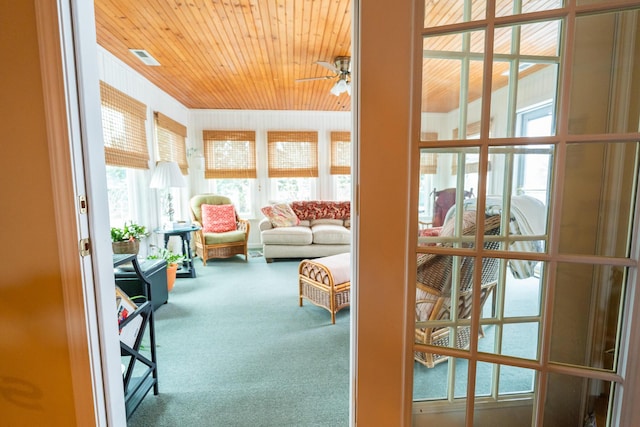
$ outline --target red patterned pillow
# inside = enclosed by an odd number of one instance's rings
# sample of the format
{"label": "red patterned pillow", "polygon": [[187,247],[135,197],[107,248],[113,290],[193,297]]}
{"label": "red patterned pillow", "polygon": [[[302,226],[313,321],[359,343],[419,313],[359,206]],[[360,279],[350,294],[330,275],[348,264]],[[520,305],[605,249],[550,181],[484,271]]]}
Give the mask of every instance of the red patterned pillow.
{"label": "red patterned pillow", "polygon": [[217,232],[215,233],[232,231],[237,229],[235,211],[234,206],[230,204],[222,205],[212,205],[204,204],[201,206],[202,212],[202,224],[204,233]]}
{"label": "red patterned pillow", "polygon": [[274,227],[286,227],[299,225],[300,221],[291,208],[288,203],[280,203],[261,208],[262,213],[268,218]]}
{"label": "red patterned pillow", "polygon": [[350,202],[346,201],[295,201],[291,203],[292,210],[300,220],[325,219],[350,219]]}

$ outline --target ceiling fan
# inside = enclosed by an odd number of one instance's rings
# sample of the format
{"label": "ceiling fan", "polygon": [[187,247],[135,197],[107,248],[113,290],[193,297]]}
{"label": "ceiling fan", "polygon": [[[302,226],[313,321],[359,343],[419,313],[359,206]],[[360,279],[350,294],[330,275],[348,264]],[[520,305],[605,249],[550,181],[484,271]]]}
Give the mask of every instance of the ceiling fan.
{"label": "ceiling fan", "polygon": [[338,80],[332,88],[331,93],[337,96],[346,91],[351,96],[351,87],[350,58],[349,56],[336,56],[333,64],[325,61],[316,61],[315,63],[326,68],[336,74],[328,76],[313,77],[297,79],[296,82],[304,81],[319,80],[332,79],[337,78]]}

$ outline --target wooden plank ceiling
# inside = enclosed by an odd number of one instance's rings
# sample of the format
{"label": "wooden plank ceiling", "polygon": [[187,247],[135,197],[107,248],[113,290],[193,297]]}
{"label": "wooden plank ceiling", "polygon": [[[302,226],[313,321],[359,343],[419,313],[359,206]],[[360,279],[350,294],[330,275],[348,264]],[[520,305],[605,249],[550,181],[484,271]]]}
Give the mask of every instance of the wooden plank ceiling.
{"label": "wooden plank ceiling", "polygon": [[[332,75],[331,71],[316,64],[318,60],[333,63],[335,56],[351,56],[351,0],[95,0],[97,43],[190,109],[307,110],[341,111],[350,109],[350,99],[346,92],[337,97],[329,92],[336,80],[295,81],[300,78]],[[159,62],[161,66],[146,66],[128,49],[144,49]]]}
{"label": "wooden plank ceiling", "polygon": [[[296,82],[297,79],[332,75],[331,71],[315,63],[321,61],[332,63],[336,56],[351,56],[351,0],[95,0],[97,42],[103,47],[187,107],[195,109],[284,110],[349,111],[351,98],[346,92],[336,97],[330,92],[337,79]],[[458,107],[460,99],[461,62],[430,58],[423,62],[423,111],[448,112]],[[557,23],[532,25],[522,30],[520,54],[555,56],[557,49],[559,27]],[[443,24],[461,14],[459,2],[433,2],[424,25]],[[447,57],[451,52],[460,52],[460,36],[442,37],[440,45],[425,39],[425,59],[428,51],[439,51]],[[482,63],[477,61],[470,66],[468,101],[480,98],[482,83]],[[493,90],[507,84],[508,62],[495,62],[493,69]],[[509,54],[512,38],[511,28],[496,33],[495,53]],[[148,67],[128,49],[144,49],[162,65]],[[557,0],[535,0],[536,9],[553,8]],[[509,14],[510,0],[500,0],[500,13]],[[472,38],[471,42],[479,45],[473,52],[482,52],[483,38]],[[544,65],[536,65],[524,73],[530,73]],[[484,9],[477,9],[477,13],[484,14]]]}

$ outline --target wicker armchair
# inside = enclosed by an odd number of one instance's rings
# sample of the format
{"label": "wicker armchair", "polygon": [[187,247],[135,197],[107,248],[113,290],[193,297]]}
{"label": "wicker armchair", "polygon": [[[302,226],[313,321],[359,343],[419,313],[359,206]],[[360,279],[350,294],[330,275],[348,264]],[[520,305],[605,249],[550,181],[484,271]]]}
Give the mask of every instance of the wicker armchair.
{"label": "wicker armchair", "polygon": [[[417,262],[416,311],[416,321],[451,320],[451,290],[453,267],[453,257],[448,255],[428,254],[419,254]],[[473,294],[473,280],[475,257],[460,257],[459,262],[457,302],[457,320],[470,319]],[[482,275],[480,291],[480,309],[490,294],[495,291],[498,275],[499,260],[495,258],[484,258],[482,265]],[[429,327],[415,329],[415,343],[446,347],[450,347],[450,327]],[[447,360],[446,356],[432,353],[416,351],[414,357],[416,361],[428,367],[432,367],[441,362]],[[470,325],[456,326],[454,348],[468,348],[470,340]],[[500,214],[486,217],[485,224],[485,235],[498,235],[500,230]],[[475,211],[466,211],[462,235],[474,235],[476,231],[475,220],[469,222],[468,218],[475,218]],[[486,242],[485,249],[498,249],[499,242]],[[473,243],[466,243],[462,245],[468,248],[473,247]],[[449,243],[443,243],[438,246],[452,245]],[[481,328],[478,334],[482,335]]]}
{"label": "wicker armchair", "polygon": [[[250,223],[246,220],[241,219],[236,215],[236,220],[237,230],[218,233],[206,233],[201,229],[194,233],[195,250],[197,255],[201,258],[205,266],[208,259],[215,258],[227,258],[236,255],[244,255],[246,261],[248,260],[247,245],[250,228]],[[224,196],[208,194],[193,196],[190,201],[190,210],[192,219],[195,224],[202,226],[202,210],[201,206],[204,204],[215,205],[232,204],[231,200]]]}

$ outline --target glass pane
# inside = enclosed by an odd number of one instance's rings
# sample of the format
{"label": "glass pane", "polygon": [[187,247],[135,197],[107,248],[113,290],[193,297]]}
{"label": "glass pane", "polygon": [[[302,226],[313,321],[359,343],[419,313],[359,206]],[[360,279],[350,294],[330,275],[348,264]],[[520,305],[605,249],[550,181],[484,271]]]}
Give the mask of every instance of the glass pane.
{"label": "glass pane", "polygon": [[[639,27],[635,24],[638,11],[627,11],[615,13],[583,16],[577,18],[571,81],[571,89],[569,119],[569,132],[573,134],[587,134],[637,132],[639,124],[640,97],[628,95],[636,92],[639,81],[636,64],[638,55],[636,42]],[[598,66],[593,66],[593,58],[598,58]]]}
{"label": "glass pane", "polygon": [[466,397],[466,390],[468,374],[468,363],[465,359],[449,358],[444,358],[431,369],[420,363],[414,363],[414,390],[413,394],[414,400],[442,400],[447,399],[450,394],[454,394],[459,397]]}
{"label": "glass pane", "polygon": [[556,9],[562,7],[562,0],[496,0],[496,16],[508,16],[540,11]]}
{"label": "glass pane", "polygon": [[[530,252],[544,252],[546,239],[548,210],[547,200],[551,184],[551,176],[554,154],[554,147],[550,145],[527,145],[529,146],[491,147],[489,151],[490,165],[491,170],[488,175],[486,208],[490,212],[496,212],[509,213],[510,222],[509,227],[509,234],[510,242],[506,250],[512,250]],[[500,195],[505,192],[512,195],[508,199]]]}
{"label": "glass pane", "polygon": [[[587,5],[600,4],[607,3],[611,1],[612,0],[576,0],[576,4],[579,6]],[[629,4],[633,3],[638,0],[618,0],[619,2],[624,3],[629,3]]]}
{"label": "glass pane", "polygon": [[288,202],[296,200],[312,200],[314,197],[314,186],[316,178],[272,178],[272,192],[270,200],[281,202]]}
{"label": "glass pane", "polygon": [[[416,309],[416,328],[415,339],[416,343],[462,349],[468,349],[470,334],[470,322],[473,298],[473,275],[475,262],[473,257],[457,257],[444,255],[426,254],[419,254],[417,260]],[[493,288],[497,274],[496,262],[490,263],[497,260],[484,260],[483,265],[483,276],[487,277],[483,284],[481,296],[481,305],[486,300]],[[424,352],[415,356],[424,358],[420,361],[429,366],[438,363],[441,355]]]}
{"label": "glass pane", "polygon": [[425,12],[424,27],[431,27],[438,26],[484,19],[486,15],[486,0],[425,0]]}
{"label": "glass pane", "polygon": [[[501,396],[508,394],[517,394],[533,392],[535,376],[535,371],[530,369],[513,367],[506,365],[499,365],[483,362],[479,362],[477,366],[476,379],[476,396],[489,396],[495,392],[492,388],[496,378],[498,378],[498,387],[497,394]],[[497,422],[492,425],[502,425]]]}
{"label": "glass pane", "polygon": [[635,177],[637,170],[638,143],[591,143],[587,144],[567,144],[564,187],[559,240],[560,252],[606,256],[625,257],[629,250],[629,232],[633,215],[633,196],[635,192]]}
{"label": "glass pane", "polygon": [[482,96],[484,31],[474,31],[434,37],[425,37],[423,43],[422,124],[421,128],[424,136],[435,135],[435,138],[423,139],[471,139],[479,137],[479,128],[467,129],[471,124],[480,121],[478,114]]}
{"label": "glass pane", "polygon": [[[420,232],[419,245],[432,245],[438,243],[453,243],[455,247],[460,247],[460,239],[453,238],[462,234],[464,227],[463,217],[455,217],[455,205],[462,206],[464,202],[474,198],[474,190],[478,184],[478,168],[479,152],[478,148],[438,150],[432,149],[420,149],[420,177],[418,217],[420,222]],[[468,219],[475,223],[475,218],[471,213]],[[470,237],[467,241],[473,241]]]}
{"label": "glass pane", "polygon": [[512,366],[502,365],[500,367],[499,384],[499,391],[500,395],[510,394],[527,393],[534,391],[536,378],[536,372],[530,369],[514,367]]}
{"label": "glass pane", "polygon": [[132,216],[132,212],[130,212],[130,195],[129,182],[127,173],[128,169],[121,167],[117,167],[106,165],[107,188],[110,220],[110,227],[123,227],[124,223],[131,220]]}
{"label": "glass pane", "polygon": [[253,198],[251,182],[255,180],[245,179],[213,179],[207,180],[211,189],[211,193],[225,196],[230,198],[237,210],[239,215],[245,217],[252,215],[253,210],[252,202]]}
{"label": "glass pane", "polygon": [[333,175],[332,177],[334,185],[334,200],[345,201],[351,201],[351,175]]}
{"label": "glass pane", "polygon": [[505,324],[503,327],[502,350],[501,354],[511,356],[534,360],[538,360],[538,346],[539,324],[534,321],[529,323],[521,323]]}
{"label": "glass pane", "polygon": [[609,402],[613,395],[613,388],[612,383],[606,381],[576,377],[560,374],[549,374],[547,395],[544,405],[544,413],[543,426],[607,426]]}
{"label": "glass pane", "polygon": [[[524,260],[518,260],[512,259],[508,261],[508,266],[505,283],[503,316],[506,318],[511,317],[535,317],[540,316],[540,312],[543,286],[542,277],[542,262],[538,262],[530,263]],[[512,270],[516,268],[523,270],[526,268],[531,268],[531,276],[526,278],[519,278],[515,276]],[[525,267],[519,265],[524,263]]]}
{"label": "glass pane", "polygon": [[[534,388],[535,372],[529,369],[479,362],[477,366],[476,379],[476,408],[474,414],[473,425],[490,427],[499,426],[528,427],[532,426],[533,406],[533,399],[521,400],[518,405],[509,407],[509,411],[498,411],[485,408],[483,404],[483,397],[497,395],[502,397],[515,394],[532,393]],[[493,389],[497,386],[497,390]]]}
{"label": "glass pane", "polygon": [[538,360],[539,322],[524,322],[522,323],[509,323],[501,325],[486,325],[482,326],[482,334],[477,347],[480,352],[510,356],[533,360]]}
{"label": "glass pane", "polygon": [[622,303],[626,273],[625,269],[616,266],[560,263],[557,268],[557,279],[554,298],[552,332],[552,339],[550,349],[550,360],[562,363],[608,370],[615,370],[617,354],[618,331],[620,322],[620,307]]}
{"label": "glass pane", "polygon": [[[493,69],[492,82],[492,95],[491,116],[493,120],[491,137],[551,135],[555,134],[555,122],[554,118],[559,62],[557,55],[559,47],[560,21],[556,20],[523,25],[496,28],[494,48],[496,52]],[[547,125],[548,132],[536,133],[531,129],[527,132],[523,132],[522,113],[543,105],[547,106],[550,121]]]}

